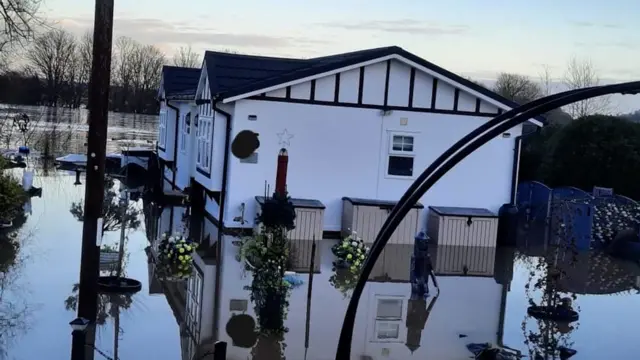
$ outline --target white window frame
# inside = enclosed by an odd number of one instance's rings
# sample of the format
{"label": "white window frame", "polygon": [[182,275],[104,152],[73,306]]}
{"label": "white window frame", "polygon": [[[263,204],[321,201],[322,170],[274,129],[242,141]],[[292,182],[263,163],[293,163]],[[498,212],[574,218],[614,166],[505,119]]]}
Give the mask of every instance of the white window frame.
{"label": "white window frame", "polygon": [[[395,179],[415,179],[415,167],[410,176],[396,175],[389,174],[389,165],[390,157],[401,157],[412,158],[415,166],[415,161],[416,153],[415,149],[416,145],[416,140],[418,133],[406,132],[390,131],[388,135],[388,149],[386,158],[385,177]],[[412,147],[410,151],[406,150],[394,150],[393,147],[394,141],[394,137],[399,137],[407,137],[412,139]]]}
{"label": "white window frame", "polygon": [[204,116],[199,116],[198,123],[196,161],[198,168],[206,172],[210,173],[211,169],[212,155],[213,126],[214,125],[212,117]]}
{"label": "white window frame", "polygon": [[201,327],[202,307],[204,279],[202,274],[195,268],[192,275],[187,282],[186,301],[185,322],[189,333],[196,344],[200,342]]}
{"label": "white window frame", "polygon": [[188,113],[182,116],[181,123],[180,145],[180,147],[181,153],[186,154],[187,150],[187,143],[189,136],[189,126],[190,126],[187,122],[188,117],[189,119],[189,123],[191,123],[191,112],[188,112]]}
{"label": "white window frame", "polygon": [[[393,296],[375,296],[375,318],[373,338],[372,342],[401,342],[403,326],[403,321],[406,304],[403,297]],[[380,316],[378,307],[381,301],[391,301],[398,302],[400,306],[399,311],[399,315],[391,317],[389,316]],[[397,329],[395,337],[381,337],[383,331],[387,332],[393,328]]]}
{"label": "white window frame", "polygon": [[158,131],[159,129],[158,138],[158,146],[163,149],[166,149],[167,131],[167,110],[163,108],[163,109],[160,110],[159,118],[159,122]]}

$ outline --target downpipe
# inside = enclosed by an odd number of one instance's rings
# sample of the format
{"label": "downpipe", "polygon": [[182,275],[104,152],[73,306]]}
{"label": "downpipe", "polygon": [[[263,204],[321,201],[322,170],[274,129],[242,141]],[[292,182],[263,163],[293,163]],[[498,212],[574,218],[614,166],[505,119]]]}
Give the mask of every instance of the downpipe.
{"label": "downpipe", "polygon": [[474,151],[505,131],[532,118],[554,109],[576,102],[600,96],[617,93],[626,94],[637,94],[640,90],[640,81],[624,83],[573,90],[545,97],[513,109],[501,115],[482,125],[464,137],[446,151],[427,168],[414,182],[394,207],[377,236],[365,261],[362,272],[353,291],[345,316],[336,353],[335,360],[350,360],[352,338],[357,310],[361,296],[367,281],[379,256],[393,233],[414,204],[443,176],[452,168]]}
{"label": "downpipe", "polygon": [[[166,100],[166,104],[169,108],[174,110],[176,114],[174,134],[174,138],[173,161],[174,164],[173,169],[172,184],[172,189],[174,189],[176,185],[175,186],[177,174],[177,158],[178,136],[180,112],[179,108],[170,104],[168,99]],[[164,178],[164,173],[163,176]]]}
{"label": "downpipe", "polygon": [[214,332],[214,339],[219,339],[218,331],[219,327],[220,310],[221,306],[219,299],[221,299],[220,293],[221,291],[221,272],[224,261],[222,251],[222,244],[224,232],[224,217],[226,202],[229,160],[230,154],[231,129],[232,121],[231,123],[232,116],[227,112],[218,108],[213,103],[214,115],[216,111],[226,117],[226,123],[224,147],[224,154],[222,174],[221,188],[219,210],[218,218],[219,222],[219,226],[216,247],[216,267],[214,297],[216,300],[214,304]]}

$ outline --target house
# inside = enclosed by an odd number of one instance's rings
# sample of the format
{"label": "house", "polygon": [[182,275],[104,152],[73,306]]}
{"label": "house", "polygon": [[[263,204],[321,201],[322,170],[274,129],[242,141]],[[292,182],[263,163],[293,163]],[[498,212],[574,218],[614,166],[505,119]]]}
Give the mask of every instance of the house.
{"label": "house", "polygon": [[[191,160],[185,157],[191,152],[182,147],[188,143],[184,139],[178,144],[177,140],[184,136],[189,136],[182,131],[190,129],[188,127],[180,126],[181,122],[189,122],[191,112],[196,110],[194,99],[196,86],[200,75],[200,69],[169,66],[163,66],[160,86],[157,94],[160,105],[158,132],[158,141],[157,145],[158,157],[162,165],[161,169],[167,184],[179,184],[185,187],[184,182],[188,179],[189,171],[180,172],[176,164],[188,164]],[[179,173],[185,174],[181,177],[177,177]],[[166,190],[171,190],[169,186],[165,186]]]}
{"label": "house", "polygon": [[[397,201],[421,171],[457,140],[492,118],[516,105],[485,88],[397,47],[393,46],[303,60],[210,52],[206,52],[196,85],[183,92],[173,90],[172,71],[187,71],[191,80],[196,71],[165,68],[161,90],[165,94],[161,117],[159,152],[166,165],[165,179],[168,187],[183,190],[189,187],[193,198],[201,200],[203,209],[226,232],[252,228],[257,209],[255,197],[265,193],[265,184],[273,190],[277,155],[281,148],[286,148],[289,155],[287,189],[292,197],[318,200],[325,206],[323,228],[326,233],[341,230],[342,197],[349,197]],[[479,149],[454,168],[419,201],[426,206],[435,205],[486,208],[493,211],[510,201],[515,189],[522,126],[516,126]],[[231,142],[244,129],[259,134],[260,146],[251,156],[241,159],[231,154]],[[194,95],[196,108],[183,98],[181,94]],[[531,124],[542,127],[544,118],[529,119]]]}

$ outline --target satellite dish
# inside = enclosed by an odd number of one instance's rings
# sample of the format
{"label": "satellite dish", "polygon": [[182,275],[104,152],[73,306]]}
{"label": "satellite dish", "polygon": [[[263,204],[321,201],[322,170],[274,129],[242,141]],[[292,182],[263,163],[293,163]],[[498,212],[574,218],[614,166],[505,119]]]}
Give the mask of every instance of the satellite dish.
{"label": "satellite dish", "polygon": [[237,134],[232,142],[231,147],[231,151],[235,157],[241,159],[245,159],[251,156],[260,146],[260,142],[258,138],[259,134],[253,132],[249,130],[243,130]]}

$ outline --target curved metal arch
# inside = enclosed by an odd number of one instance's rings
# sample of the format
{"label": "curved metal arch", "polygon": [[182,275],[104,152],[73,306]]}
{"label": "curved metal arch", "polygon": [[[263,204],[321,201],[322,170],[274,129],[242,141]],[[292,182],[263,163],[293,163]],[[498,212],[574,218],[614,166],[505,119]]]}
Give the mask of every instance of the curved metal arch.
{"label": "curved metal arch", "polygon": [[637,94],[640,90],[640,81],[573,90],[545,97],[514,109],[501,115],[482,125],[464,137],[446,151],[427,168],[414,182],[393,209],[389,215],[372,246],[369,255],[365,261],[362,272],[354,289],[345,316],[336,355],[336,360],[350,360],[352,336],[358,305],[367,280],[378,258],[392,234],[413,205],[444,175],[457,164],[474,151],[495,137],[507,130],[545,112],[576,102],[604,95],[617,93],[628,94]]}

